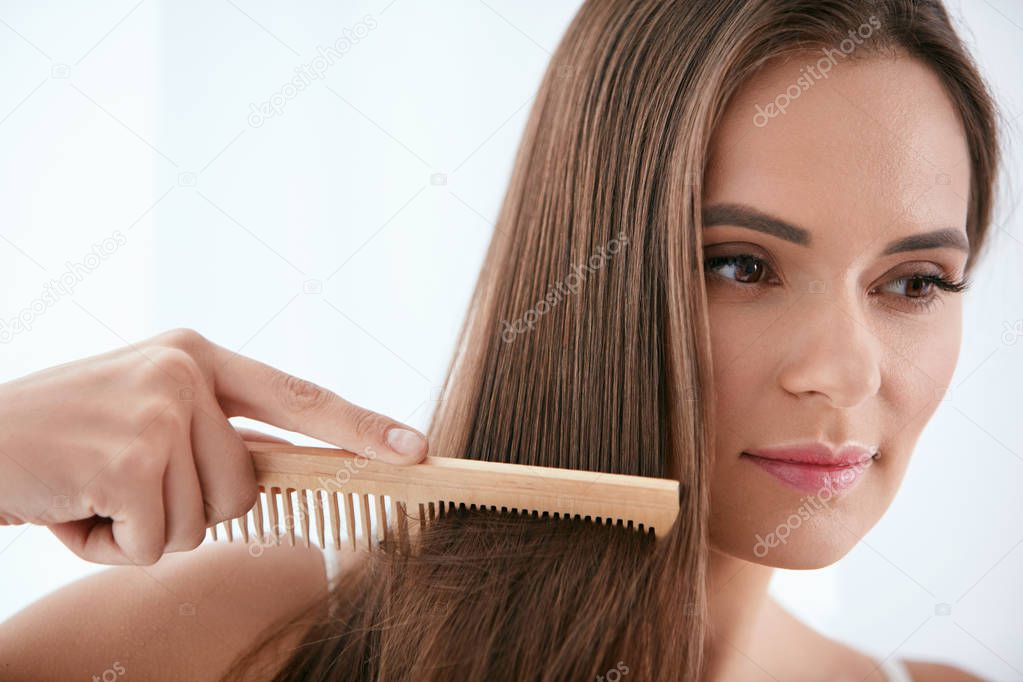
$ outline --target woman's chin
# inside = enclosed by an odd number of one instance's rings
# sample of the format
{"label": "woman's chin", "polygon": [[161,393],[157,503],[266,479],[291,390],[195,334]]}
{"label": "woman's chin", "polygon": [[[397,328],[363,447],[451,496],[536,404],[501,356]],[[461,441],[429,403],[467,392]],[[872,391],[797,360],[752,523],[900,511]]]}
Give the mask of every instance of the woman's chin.
{"label": "woman's chin", "polygon": [[711,543],[714,548],[737,558],[772,567],[791,569],[816,569],[828,566],[842,559],[877,522],[890,504],[894,491],[878,470],[863,472],[854,483],[843,488],[820,490],[809,493],[776,480],[757,469],[745,468],[728,477],[729,485],[712,487],[710,531]]}
{"label": "woman's chin", "polygon": [[795,570],[807,570],[823,568],[840,560],[856,545],[856,539],[847,533],[821,528],[813,530],[805,529],[802,534],[779,535],[774,532],[753,531],[749,534],[743,533],[722,535],[711,532],[711,545],[716,550],[743,560],[771,567]]}
{"label": "woman's chin", "polygon": [[[711,513],[710,536],[713,547],[730,555],[751,562],[773,567],[791,569],[816,569],[831,565],[847,555],[879,519],[885,506],[876,494],[843,496],[818,509],[812,507],[805,497],[794,500],[780,499],[773,495],[762,496],[746,495],[739,507],[732,507],[730,512],[719,506],[718,513]],[[877,492],[862,489],[858,492]]]}

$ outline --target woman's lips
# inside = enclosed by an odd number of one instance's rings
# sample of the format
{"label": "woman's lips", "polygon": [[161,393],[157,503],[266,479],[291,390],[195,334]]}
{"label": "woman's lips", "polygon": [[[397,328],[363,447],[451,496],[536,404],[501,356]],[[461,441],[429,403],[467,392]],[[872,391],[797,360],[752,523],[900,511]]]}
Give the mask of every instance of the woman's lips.
{"label": "woman's lips", "polygon": [[760,467],[781,481],[803,492],[816,494],[841,492],[854,486],[861,478],[873,460],[858,461],[846,464],[822,464],[786,461],[758,456],[744,452],[740,455]]}

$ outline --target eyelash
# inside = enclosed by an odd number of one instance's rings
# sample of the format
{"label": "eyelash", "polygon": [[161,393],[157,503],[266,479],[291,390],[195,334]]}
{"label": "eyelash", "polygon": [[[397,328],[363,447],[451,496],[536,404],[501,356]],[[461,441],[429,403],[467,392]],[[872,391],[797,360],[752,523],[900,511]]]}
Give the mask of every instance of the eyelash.
{"label": "eyelash", "polygon": [[[954,280],[942,274],[938,275],[931,273],[918,272],[908,274],[891,281],[888,285],[917,281],[932,284],[939,290],[950,293],[961,293],[967,290],[971,283],[967,277],[958,280]],[[706,257],[704,261],[705,271],[709,274],[714,270],[725,265],[735,265],[743,260],[750,259],[761,264],[770,271],[771,267],[767,261],[752,254],[730,254],[730,255]],[[937,303],[942,294],[934,293],[924,297],[901,296],[917,310],[924,312],[930,311]],[[736,286],[747,288],[745,284],[726,279]]]}

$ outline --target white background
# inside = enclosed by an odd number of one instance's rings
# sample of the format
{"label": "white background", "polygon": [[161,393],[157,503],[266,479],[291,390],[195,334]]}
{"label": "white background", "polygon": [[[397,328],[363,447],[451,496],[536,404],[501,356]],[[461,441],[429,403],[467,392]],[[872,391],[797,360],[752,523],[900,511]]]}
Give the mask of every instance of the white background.
{"label": "white background", "polygon": [[[579,2],[488,0],[318,2],[284,10],[270,1],[0,3],[0,319],[10,320],[40,297],[44,285],[118,229],[127,241],[0,349],[0,380],[124,345],[176,326],[194,327],[214,341],[331,388],[352,400],[425,429],[504,190],[515,151],[543,69]],[[964,344],[953,386],[920,441],[906,481],[889,514],[842,562],[818,572],[779,571],[771,591],[812,626],[882,657],[891,654],[954,661],[994,680],[1023,680],[1023,408],[1020,403],[1023,337],[1002,333],[1023,321],[1023,227],[1011,207],[1019,192],[1005,195],[994,230],[995,247],[967,296]],[[1014,0],[961,0],[950,5],[999,99],[1016,147],[1023,108],[1023,7]],[[74,558],[44,528],[0,528],[0,619],[67,582],[98,569]],[[249,124],[250,104],[268,100],[318,53],[369,16],[376,25],[315,82],[257,128]],[[1021,158],[1010,149],[1008,178],[1020,178]]]}

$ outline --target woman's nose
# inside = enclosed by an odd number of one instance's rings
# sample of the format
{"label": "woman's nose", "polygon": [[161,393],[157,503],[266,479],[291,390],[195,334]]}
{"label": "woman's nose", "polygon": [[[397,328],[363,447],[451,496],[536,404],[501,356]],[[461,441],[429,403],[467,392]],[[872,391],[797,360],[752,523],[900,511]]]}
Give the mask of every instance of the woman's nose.
{"label": "woman's nose", "polygon": [[878,392],[881,380],[881,350],[884,344],[871,329],[861,307],[836,292],[809,293],[791,310],[784,339],[785,357],[779,376],[780,385],[793,395],[818,394],[826,396],[834,406],[848,408],[856,406]]}

